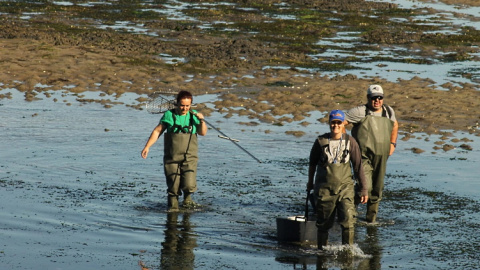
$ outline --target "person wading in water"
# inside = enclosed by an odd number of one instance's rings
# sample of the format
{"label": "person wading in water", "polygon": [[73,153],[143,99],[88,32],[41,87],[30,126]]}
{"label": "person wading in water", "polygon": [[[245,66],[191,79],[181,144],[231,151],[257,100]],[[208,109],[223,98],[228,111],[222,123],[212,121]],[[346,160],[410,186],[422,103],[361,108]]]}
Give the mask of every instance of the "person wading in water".
{"label": "person wading in water", "polygon": [[164,140],[164,171],[166,179],[169,211],[177,211],[179,208],[178,197],[184,194],[183,206],[187,208],[195,207],[195,203],[192,198],[192,194],[197,190],[196,176],[198,157],[198,149],[197,134],[204,136],[207,132],[207,128],[203,114],[191,110],[191,105],[193,101],[193,96],[187,91],[180,91],[177,96],[176,101],[176,108],[165,112],[161,119],[159,124],[155,127],[140,155],[146,160],[150,148],[165,131]]}
{"label": "person wading in water", "polygon": [[[398,133],[398,124],[394,111],[390,106],[384,105],[384,91],[380,85],[370,85],[367,91],[367,104],[358,106],[347,111],[344,124],[353,123],[352,135],[357,141],[360,147],[362,154],[362,162],[369,188],[369,200],[367,204],[366,219],[367,223],[372,223],[376,222],[379,206],[382,196],[384,185],[384,177],[386,172],[387,160],[392,155],[395,150]],[[355,202],[358,204],[358,195]]]}
{"label": "person wading in water", "polygon": [[353,177],[358,181],[361,187],[361,202],[366,203],[368,199],[366,182],[361,161],[361,153],[358,144],[354,138],[343,133],[344,128],[343,124],[345,117],[344,113],[339,110],[333,110],[329,115],[329,119],[330,133],[326,133],[318,137],[314,143],[310,153],[308,177],[307,192],[310,192],[313,188],[316,199],[317,229],[317,243],[319,250],[328,244],[328,231],[334,224],[336,213],[342,230],[342,244],[353,245],[354,235],[354,227],[356,219],[356,211],[354,201],[355,193],[354,189],[355,185]]}

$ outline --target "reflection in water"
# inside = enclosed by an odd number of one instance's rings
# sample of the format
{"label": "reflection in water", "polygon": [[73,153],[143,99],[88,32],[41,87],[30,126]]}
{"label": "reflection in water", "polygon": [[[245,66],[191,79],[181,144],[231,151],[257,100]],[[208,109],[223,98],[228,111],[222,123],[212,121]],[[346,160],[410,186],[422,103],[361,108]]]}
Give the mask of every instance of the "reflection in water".
{"label": "reflection in water", "polygon": [[[184,213],[174,212],[172,213],[167,213],[167,220],[165,234],[165,240],[162,244],[161,257],[161,269],[194,269],[194,254],[193,249],[197,246],[196,241],[196,236],[192,230],[189,219],[190,217],[190,213]],[[179,215],[183,217],[181,221],[178,221]]]}
{"label": "reflection in water", "polygon": [[[323,251],[309,248],[305,249],[293,246],[282,246],[288,249],[282,252],[276,257],[276,261],[287,264],[291,264],[294,269],[311,269],[310,265],[315,265],[316,269],[368,270],[374,270],[381,269],[381,248],[378,237],[378,226],[366,226],[366,235],[364,240],[358,239],[358,244],[351,247],[335,244],[330,245]],[[364,254],[362,250],[366,250]],[[312,255],[312,251],[316,254]]]}
{"label": "reflection in water", "polygon": [[378,226],[366,226],[367,232],[366,238],[363,245],[368,248],[368,253],[371,254],[371,258],[367,259],[360,264],[358,270],[372,270],[381,269],[381,246],[379,245],[378,232],[377,233]]}
{"label": "reflection in water", "polygon": [[298,254],[298,256],[290,255],[276,257],[276,261],[287,264],[291,264],[294,269],[314,269],[310,266],[315,266],[315,269],[324,270],[334,269],[351,270],[366,270],[369,268],[364,268],[364,264],[368,266],[368,259],[356,257],[353,253],[351,248],[339,245],[337,245],[332,248],[333,250],[325,252],[316,250],[317,254],[313,255]]}
{"label": "reflection in water", "polygon": [[317,257],[317,260],[316,269],[325,269],[325,270],[334,268],[341,269],[351,269],[355,269],[354,263],[354,259],[352,256],[348,256],[348,254],[341,254],[337,257],[335,257],[335,262],[333,261],[331,256],[323,256],[321,255]]}
{"label": "reflection in water", "polygon": [[286,264],[291,264],[293,267],[293,269],[308,269],[308,265],[314,265],[316,262],[316,257],[312,256],[303,256],[285,255],[281,254],[284,256],[278,256],[274,259],[277,261]]}

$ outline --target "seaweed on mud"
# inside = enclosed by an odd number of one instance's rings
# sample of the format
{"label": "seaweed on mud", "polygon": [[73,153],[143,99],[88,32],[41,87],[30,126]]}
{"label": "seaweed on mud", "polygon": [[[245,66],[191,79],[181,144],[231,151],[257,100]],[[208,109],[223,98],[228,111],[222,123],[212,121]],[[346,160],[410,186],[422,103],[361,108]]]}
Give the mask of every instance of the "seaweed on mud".
{"label": "seaweed on mud", "polygon": [[262,22],[257,23],[247,22],[238,22],[233,25],[237,27],[242,31],[255,33],[255,39],[262,41],[273,42],[282,45],[293,45],[293,48],[299,47],[311,44],[324,37],[332,36],[333,32],[333,29],[322,27],[319,28],[300,21],[278,20],[277,21],[268,23]]}
{"label": "seaweed on mud", "polygon": [[458,34],[441,34],[439,33],[423,35],[420,41],[422,44],[429,45],[437,46],[443,48],[454,46],[468,47],[480,44],[480,30],[475,29],[471,27],[464,26]]}
{"label": "seaweed on mud", "polygon": [[[408,57],[404,58],[396,56],[389,57],[381,56],[374,56],[376,57],[371,57],[365,62],[385,62],[398,63],[419,64],[433,64],[434,61],[432,59],[424,58],[416,58]],[[410,55],[406,51],[405,56]]]}
{"label": "seaweed on mud", "polygon": [[[113,31],[96,29],[92,32],[92,27],[102,23],[108,25],[120,19],[124,21],[141,22],[155,31],[166,29],[177,31],[200,31],[222,39],[226,37],[237,39],[245,33],[252,33],[251,38],[261,42],[270,42],[270,54],[258,55],[268,64],[285,64],[322,71],[338,71],[356,68],[351,64],[360,60],[356,57],[346,57],[340,62],[333,63],[312,61],[307,55],[335,46],[319,46],[314,44],[325,37],[331,37],[340,30],[359,33],[367,44],[410,44],[414,41],[424,45],[433,44],[446,47],[458,45],[465,46],[478,43],[478,31],[465,26],[459,35],[431,34],[423,34],[423,31],[437,31],[442,27],[429,24],[415,24],[416,20],[392,21],[391,17],[410,18],[423,14],[422,10],[399,9],[395,5],[378,3],[360,2],[331,3],[327,1],[319,2],[290,2],[294,5],[280,9],[271,2],[263,2],[249,1],[224,5],[220,3],[213,9],[188,8],[181,11],[185,14],[206,21],[224,19],[225,23],[213,24],[211,28],[197,29],[198,22],[184,21],[168,21],[162,14],[146,10],[150,8],[162,8],[163,1],[156,1],[147,5],[140,1],[119,1],[114,5],[93,5],[89,7],[81,5],[74,1],[74,5],[64,5],[52,4],[48,0],[34,3],[4,2],[0,3],[9,14],[18,14],[25,12],[42,12],[50,15],[50,20],[46,14],[33,19],[36,23],[29,25],[44,32],[55,45],[93,45],[112,50],[115,43],[128,37],[119,35],[122,30]],[[232,56],[227,60],[217,61],[214,66],[204,60],[219,53],[192,54],[194,46],[185,47],[177,46],[175,50],[181,56],[189,58],[189,63],[180,63],[174,66],[188,72],[210,72],[217,73],[226,71],[232,67],[242,67],[248,63]],[[142,38],[142,45],[134,40],[123,42],[125,52],[137,46],[144,47],[139,49],[149,54],[161,53],[162,49],[154,41]],[[462,61],[471,59],[469,51],[462,53],[458,52],[444,56],[444,61]],[[357,5],[363,8],[370,6],[375,8],[363,10],[361,15],[343,8]],[[425,63],[424,57],[418,59],[412,57],[397,61],[411,63]],[[29,30],[24,36],[34,38],[40,34]],[[158,65],[157,61],[142,61],[141,65]],[[61,16],[71,18],[63,23],[53,18]],[[297,20],[282,19],[282,15],[294,16]],[[330,12],[335,9],[344,11],[334,14]],[[272,13],[279,16],[272,20]],[[361,47],[370,48],[359,45],[354,51]],[[337,20],[331,21],[333,15]],[[392,58],[386,61],[396,61]],[[169,51],[164,47],[163,52]]]}
{"label": "seaweed on mud", "polygon": [[281,166],[288,168],[290,168],[300,170],[305,170],[305,168],[308,168],[309,160],[308,158],[302,158],[298,159],[293,159],[286,161],[275,161],[284,165]]}
{"label": "seaweed on mud", "polygon": [[142,10],[147,7],[143,5],[142,1],[119,1],[114,5],[96,5],[90,8],[86,8],[82,6],[75,5],[71,8],[70,12],[72,12],[75,17],[84,18],[90,18],[98,20],[109,21],[113,22],[119,20],[119,18],[122,20],[129,20],[133,21],[142,20],[148,20],[157,19],[162,16],[157,12],[146,10]]}
{"label": "seaweed on mud", "polygon": [[288,82],[282,81],[276,81],[274,82],[270,82],[265,85],[267,86],[284,87],[291,87],[294,85]]}
{"label": "seaweed on mud", "polygon": [[[314,68],[319,71],[332,71],[351,70],[356,69],[358,68],[349,63],[345,61],[341,61],[343,62],[332,63],[324,62],[319,62]],[[306,66],[309,67],[313,67],[311,66]]]}
{"label": "seaweed on mud", "polygon": [[[56,53],[69,46],[77,51],[98,54],[108,53],[104,63],[112,62],[112,69],[124,69],[124,64],[137,67],[145,85],[151,85],[151,89],[181,80],[180,76],[171,80],[151,79],[157,73],[185,73],[204,76],[214,74],[231,76],[210,87],[220,91],[246,85],[255,87],[255,82],[235,79],[233,73],[242,74],[256,70],[265,71],[266,66],[285,66],[289,69],[283,73],[308,74],[353,70],[373,70],[374,68],[362,68],[357,64],[376,62],[427,64],[441,62],[474,61],[478,56],[479,31],[469,27],[442,24],[442,18],[428,16],[439,11],[416,9],[399,9],[396,5],[366,1],[288,1],[279,7],[279,1],[237,1],[223,2],[211,1],[213,8],[205,8],[205,1],[189,1],[190,6],[182,6],[179,12],[192,16],[193,20],[170,20],[159,12],[155,14],[145,10],[162,9],[166,1],[116,1],[115,5],[79,5],[80,1],[67,6],[48,1],[38,1],[31,5],[27,2],[1,1],[0,6],[7,7],[0,25],[0,38],[11,39],[15,42],[19,39],[33,40],[33,50],[41,50],[47,62],[54,62]],[[107,28],[119,21],[125,21],[129,24],[142,25],[152,36],[132,32],[126,33],[126,28]],[[62,80],[40,77],[42,85],[54,81],[56,90],[67,84],[76,84],[75,80]],[[82,81],[81,90],[107,91],[108,85],[97,86],[93,82],[96,78],[91,81]],[[186,61],[168,64],[161,61],[159,54],[166,54],[181,58]],[[459,72],[458,76],[473,82],[479,81],[474,72]],[[35,84],[27,84],[22,81],[9,83],[23,91],[33,88]],[[422,123],[409,125],[401,122],[401,127],[416,131],[423,131]],[[398,115],[419,114],[398,105]],[[321,109],[332,105],[327,102],[312,101],[317,109]],[[27,20],[18,17],[23,12],[40,13],[31,15]],[[149,91],[132,85],[127,91]],[[323,56],[330,51],[340,51],[340,55]],[[458,87],[452,84],[441,86],[452,90]],[[429,126],[430,132],[436,132],[436,123]],[[266,70],[269,76],[282,71]],[[113,78],[121,82],[128,81],[121,78],[129,75]],[[461,124],[470,127],[475,125],[470,121]],[[382,56],[374,56],[371,51],[377,52]],[[459,87],[474,88],[466,84]],[[207,85],[212,80],[202,80]],[[400,105],[401,99],[394,97]],[[99,26],[108,27],[103,31]],[[429,109],[437,114],[435,108]],[[269,102],[276,98],[271,96]],[[350,46],[341,46],[346,43]]]}
{"label": "seaweed on mud", "polygon": [[[411,187],[411,188],[392,190],[384,190],[384,196],[390,201],[397,206],[394,208],[410,209],[414,212],[416,207],[423,209],[423,211],[436,212],[443,214],[445,220],[454,220],[463,216],[470,211],[475,211],[479,206],[477,202],[469,198],[461,197],[457,197],[453,195],[448,195],[443,192],[426,190],[424,189]],[[405,201],[410,201],[425,202],[423,203],[405,204]]]}
{"label": "seaweed on mud", "polygon": [[35,12],[45,7],[47,1],[43,1],[39,0],[39,1],[32,2],[28,1],[0,1],[0,8],[4,13],[15,14],[21,14],[27,12]]}

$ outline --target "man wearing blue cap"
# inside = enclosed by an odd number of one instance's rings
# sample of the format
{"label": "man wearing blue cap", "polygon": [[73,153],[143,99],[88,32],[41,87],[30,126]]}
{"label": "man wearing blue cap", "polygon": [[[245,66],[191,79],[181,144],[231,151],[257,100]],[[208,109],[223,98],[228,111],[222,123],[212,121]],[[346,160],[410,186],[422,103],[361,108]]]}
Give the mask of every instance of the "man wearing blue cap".
{"label": "man wearing blue cap", "polygon": [[310,157],[307,188],[308,193],[313,189],[316,199],[317,227],[317,243],[319,250],[328,244],[328,231],[333,226],[336,212],[342,229],[342,244],[352,245],[354,238],[354,227],[356,216],[356,211],[354,201],[355,193],[353,175],[358,182],[361,188],[361,202],[366,203],[368,199],[367,187],[362,165],[361,153],[358,144],[354,138],[344,133],[344,126],[345,114],[340,110],[332,110],[329,115],[329,122],[330,132],[322,135],[317,138],[314,143],[310,153]]}
{"label": "man wearing blue cap", "polygon": [[395,150],[398,133],[398,123],[396,119],[394,110],[389,106],[383,104],[384,93],[381,85],[370,85],[367,91],[367,104],[355,107],[347,111],[344,124],[353,123],[352,135],[357,141],[360,147],[362,154],[362,161],[366,177],[369,187],[369,200],[367,204],[366,221],[373,224],[376,220],[384,186],[384,178],[386,171],[387,159]]}

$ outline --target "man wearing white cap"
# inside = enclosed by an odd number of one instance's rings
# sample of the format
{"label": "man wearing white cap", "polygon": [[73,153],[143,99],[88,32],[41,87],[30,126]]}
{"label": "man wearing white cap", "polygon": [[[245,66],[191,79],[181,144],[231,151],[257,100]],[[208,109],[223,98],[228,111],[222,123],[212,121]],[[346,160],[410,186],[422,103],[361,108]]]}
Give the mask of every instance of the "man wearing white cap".
{"label": "man wearing white cap", "polygon": [[352,134],[359,144],[362,154],[362,162],[369,187],[369,198],[367,205],[366,221],[372,223],[376,221],[380,200],[381,202],[384,185],[384,178],[386,171],[386,166],[388,157],[393,154],[396,147],[396,143],[398,134],[398,123],[396,119],[394,110],[389,106],[383,104],[384,93],[381,85],[369,85],[367,92],[367,104],[355,107],[346,112],[345,125],[353,123]]}

